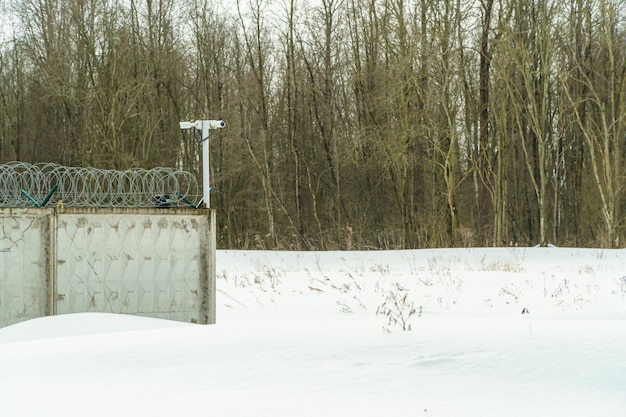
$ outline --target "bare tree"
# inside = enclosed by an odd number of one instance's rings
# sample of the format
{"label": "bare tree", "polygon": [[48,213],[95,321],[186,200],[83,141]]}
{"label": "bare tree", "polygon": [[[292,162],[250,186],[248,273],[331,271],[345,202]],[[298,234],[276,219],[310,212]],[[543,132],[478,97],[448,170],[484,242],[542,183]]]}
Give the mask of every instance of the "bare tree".
{"label": "bare tree", "polygon": [[551,21],[555,13],[556,4],[546,1],[534,3],[520,1],[516,3],[515,22],[511,32],[507,35],[512,47],[506,56],[508,60],[513,60],[518,77],[506,77],[507,87],[510,96],[515,118],[515,123],[529,176],[534,190],[538,207],[538,239],[541,244],[547,244],[548,196],[549,166],[554,138],[553,119],[553,107],[554,82],[552,72],[554,49]]}
{"label": "bare tree", "polygon": [[24,98],[26,94],[25,67],[23,63],[24,58],[21,43],[16,37],[14,32],[12,40],[6,44],[11,47],[2,46],[0,50],[0,111],[2,115],[0,126],[0,162],[23,159],[23,143],[27,140],[24,136]]}
{"label": "bare tree", "polygon": [[[596,45],[596,54],[593,64],[580,59],[580,55],[574,52],[568,55],[574,59],[572,77],[562,77],[563,91],[571,105],[575,122],[580,130],[586,142],[594,180],[600,197],[600,207],[605,230],[602,244],[611,247],[617,247],[619,243],[618,229],[622,211],[620,202],[623,192],[623,146],[622,141],[626,127],[626,112],[623,104],[626,91],[626,61],[623,51],[624,30],[620,30],[617,6],[610,2],[602,1],[599,5],[596,27],[598,28],[592,42]],[[577,97],[572,94],[572,84],[580,84],[584,93]],[[570,49],[577,46],[569,44]]]}

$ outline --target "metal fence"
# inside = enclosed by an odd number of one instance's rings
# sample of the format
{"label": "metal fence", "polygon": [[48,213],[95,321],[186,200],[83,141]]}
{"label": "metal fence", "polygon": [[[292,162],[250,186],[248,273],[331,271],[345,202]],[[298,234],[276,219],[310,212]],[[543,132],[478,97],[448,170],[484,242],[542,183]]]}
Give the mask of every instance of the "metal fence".
{"label": "metal fence", "polygon": [[151,207],[200,207],[201,191],[194,175],[188,172],[169,168],[110,170],[91,168],[69,167],[50,163],[42,164],[31,164],[19,162],[0,164],[0,207],[96,207],[146,208]]}

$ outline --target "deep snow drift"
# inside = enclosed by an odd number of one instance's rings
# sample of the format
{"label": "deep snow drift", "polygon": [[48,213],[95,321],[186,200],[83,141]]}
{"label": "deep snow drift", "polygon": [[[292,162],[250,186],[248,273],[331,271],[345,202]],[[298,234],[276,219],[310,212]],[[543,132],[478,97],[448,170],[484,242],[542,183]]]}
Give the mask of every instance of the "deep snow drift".
{"label": "deep snow drift", "polygon": [[[43,318],[0,329],[0,416],[342,416],[616,416],[626,414],[626,258],[625,251],[546,248],[512,248],[508,249],[454,249],[370,252],[307,252],[217,251],[218,325],[204,326],[138,317],[101,314],[82,314]],[[389,316],[404,318],[412,331],[406,331]]]}

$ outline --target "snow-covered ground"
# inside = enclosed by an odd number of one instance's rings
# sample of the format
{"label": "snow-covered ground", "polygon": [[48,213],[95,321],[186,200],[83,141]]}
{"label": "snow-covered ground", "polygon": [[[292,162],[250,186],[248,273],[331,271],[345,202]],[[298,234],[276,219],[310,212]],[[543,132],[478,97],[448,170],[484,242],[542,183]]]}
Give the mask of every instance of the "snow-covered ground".
{"label": "snow-covered ground", "polygon": [[217,325],[204,326],[138,317],[101,314],[81,314],[42,318],[0,329],[0,417],[11,416],[151,416],[409,416],[413,417],[506,416],[581,416],[624,417],[626,409],[626,251],[548,248],[505,248],[499,249],[452,249],[372,252],[301,252],[217,251]]}

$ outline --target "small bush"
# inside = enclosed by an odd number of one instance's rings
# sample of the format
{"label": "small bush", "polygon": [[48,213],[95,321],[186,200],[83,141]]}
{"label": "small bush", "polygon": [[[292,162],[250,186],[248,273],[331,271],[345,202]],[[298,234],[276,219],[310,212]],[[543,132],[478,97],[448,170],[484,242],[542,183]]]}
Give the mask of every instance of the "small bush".
{"label": "small bush", "polygon": [[[382,303],[378,308],[376,314],[385,316],[387,318],[388,326],[391,327],[399,326],[404,331],[411,331],[411,326],[409,321],[412,316],[416,314],[416,310],[413,302],[408,299],[409,292],[389,291],[385,297]],[[421,317],[421,306],[419,309],[419,314]],[[390,329],[388,328],[384,330],[390,331]]]}

